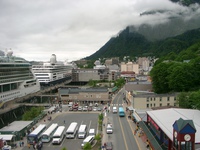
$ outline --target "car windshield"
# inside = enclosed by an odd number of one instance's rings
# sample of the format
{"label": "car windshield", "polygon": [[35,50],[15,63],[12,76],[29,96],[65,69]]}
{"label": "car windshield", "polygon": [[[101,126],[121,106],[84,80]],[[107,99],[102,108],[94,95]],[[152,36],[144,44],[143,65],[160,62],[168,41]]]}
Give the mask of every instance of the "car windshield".
{"label": "car windshield", "polygon": [[110,142],[109,142],[105,145],[108,147],[112,147],[112,143]]}

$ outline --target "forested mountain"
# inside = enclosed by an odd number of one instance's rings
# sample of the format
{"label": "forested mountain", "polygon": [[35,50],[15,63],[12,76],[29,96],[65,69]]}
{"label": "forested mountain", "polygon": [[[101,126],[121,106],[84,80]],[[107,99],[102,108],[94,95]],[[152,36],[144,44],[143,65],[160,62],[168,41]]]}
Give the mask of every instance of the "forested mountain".
{"label": "forested mountain", "polygon": [[120,57],[127,56],[133,57],[142,56],[154,56],[159,57],[167,54],[171,52],[179,53],[181,51],[187,48],[196,42],[200,40],[200,31],[199,33],[200,23],[199,7],[200,1],[198,0],[170,0],[183,6],[189,9],[183,10],[177,10],[179,11],[169,9],[151,10],[145,11],[140,13],[139,15],[142,19],[142,17],[163,16],[163,18],[156,18],[156,24],[154,21],[140,24],[141,25],[131,25],[126,28],[118,33],[117,36],[113,37],[104,45],[97,51],[93,54],[85,58],[94,60],[100,58]]}
{"label": "forested mountain", "polygon": [[197,42],[200,41],[200,29],[196,29],[188,31],[182,34],[177,36],[155,41],[150,41],[147,39],[142,35],[134,31],[130,31],[130,27],[128,27],[120,33],[117,37],[112,38],[99,50],[95,53],[88,57],[86,58],[89,59],[108,58],[113,57],[134,56],[154,56],[159,57],[167,54],[171,52],[175,52],[177,54],[183,50],[186,49]]}

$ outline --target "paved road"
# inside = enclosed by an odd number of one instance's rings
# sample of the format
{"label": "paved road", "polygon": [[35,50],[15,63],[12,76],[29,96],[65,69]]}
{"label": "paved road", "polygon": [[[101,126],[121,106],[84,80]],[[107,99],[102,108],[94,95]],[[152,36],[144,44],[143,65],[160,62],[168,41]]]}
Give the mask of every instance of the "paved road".
{"label": "paved road", "polygon": [[[108,113],[106,113],[106,118],[104,121],[105,125],[108,122],[113,124],[113,134],[106,134],[105,127],[104,130],[104,137],[102,143],[102,144],[108,141],[110,141],[114,144],[113,145],[114,150],[145,150],[146,148],[146,143],[143,142],[141,138],[140,138],[136,135],[134,135],[134,130],[136,129],[136,125],[129,119],[128,118],[126,114],[126,117],[119,117],[118,114],[113,114],[112,111]],[[112,107],[115,106],[120,106],[124,107],[124,110],[127,106],[127,105],[123,100],[124,94],[123,96],[124,90],[122,89],[119,93],[114,96],[113,101],[110,107],[110,110],[112,110]]]}

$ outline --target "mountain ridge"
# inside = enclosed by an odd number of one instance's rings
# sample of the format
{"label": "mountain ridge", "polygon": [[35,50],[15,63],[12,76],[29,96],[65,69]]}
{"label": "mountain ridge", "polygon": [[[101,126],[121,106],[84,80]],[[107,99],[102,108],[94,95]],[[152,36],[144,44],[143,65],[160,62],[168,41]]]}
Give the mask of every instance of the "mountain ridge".
{"label": "mountain ridge", "polygon": [[159,57],[168,53],[173,52],[178,53],[183,50],[187,48],[193,44],[200,39],[200,34],[199,30],[200,26],[200,16],[199,12],[200,6],[199,7],[200,2],[196,0],[170,0],[173,2],[177,3],[186,7],[188,11],[184,12],[183,10],[179,11],[161,10],[151,10],[140,13],[141,18],[145,16],[151,17],[153,15],[154,19],[158,16],[163,16],[161,17],[143,24],[137,25],[131,25],[120,31],[116,36],[111,38],[97,51],[93,54],[84,59],[94,59],[103,58],[118,57],[129,56],[133,57],[144,56],[154,56]]}

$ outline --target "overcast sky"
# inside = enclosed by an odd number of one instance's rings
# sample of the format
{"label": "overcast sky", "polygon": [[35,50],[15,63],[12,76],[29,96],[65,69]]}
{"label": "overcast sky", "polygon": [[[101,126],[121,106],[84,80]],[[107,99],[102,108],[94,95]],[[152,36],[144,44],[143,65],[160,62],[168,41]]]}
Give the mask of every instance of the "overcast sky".
{"label": "overcast sky", "polygon": [[[62,61],[66,60],[70,61],[83,58],[92,54],[98,50],[112,37],[129,25],[138,25],[142,23],[150,23],[154,24],[167,21],[167,18],[173,13],[178,15],[178,12],[191,13],[188,8],[172,3],[167,0],[31,0],[0,0],[0,50],[13,49],[13,55],[18,56],[30,61],[34,60],[37,61],[49,61],[51,54],[56,54],[58,60]],[[150,10],[154,10],[157,9],[166,9],[170,10],[168,13],[151,15],[141,17],[140,13]]]}

